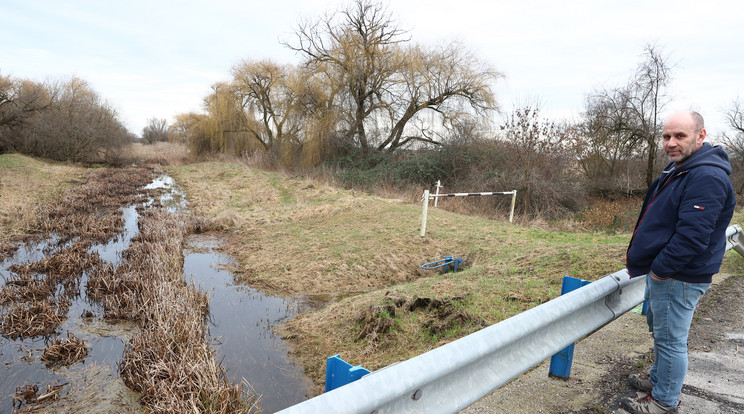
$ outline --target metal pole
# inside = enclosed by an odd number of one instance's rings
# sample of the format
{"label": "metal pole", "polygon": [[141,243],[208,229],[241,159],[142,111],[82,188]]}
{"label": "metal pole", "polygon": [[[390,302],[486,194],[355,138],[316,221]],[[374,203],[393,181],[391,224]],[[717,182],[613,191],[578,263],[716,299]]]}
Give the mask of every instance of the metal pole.
{"label": "metal pole", "polygon": [[515,207],[516,197],[517,191],[515,190],[513,190],[513,195],[512,199],[510,215],[509,222],[512,223],[513,223],[513,219]]}
{"label": "metal pole", "polygon": [[423,199],[422,216],[421,228],[420,233],[420,237],[425,237],[426,226],[428,210],[429,193],[428,189],[424,191]]}
{"label": "metal pole", "polygon": [[[438,180],[436,184],[436,195],[438,196],[440,192],[441,184],[441,180]],[[435,197],[435,202],[434,207],[436,208],[438,204],[438,198],[440,197]]]}

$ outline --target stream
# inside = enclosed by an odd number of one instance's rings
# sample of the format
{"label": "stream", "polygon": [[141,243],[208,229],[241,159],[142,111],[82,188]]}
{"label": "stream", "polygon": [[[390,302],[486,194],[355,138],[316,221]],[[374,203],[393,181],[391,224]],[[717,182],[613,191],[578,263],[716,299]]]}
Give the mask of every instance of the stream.
{"label": "stream", "polygon": [[[217,360],[227,372],[232,383],[240,383],[244,377],[249,385],[243,384],[244,390],[252,389],[261,396],[262,412],[271,413],[305,400],[310,396],[311,383],[300,366],[292,364],[285,344],[273,331],[272,327],[292,317],[309,306],[309,301],[304,299],[273,297],[247,286],[234,284],[229,268],[235,264],[232,258],[218,251],[221,241],[218,235],[192,235],[187,237],[184,252],[184,280],[191,281],[209,295],[210,311],[208,327]],[[68,331],[86,342],[89,352],[84,361],[71,366],[49,369],[40,360],[46,344],[43,337],[15,340],[0,336],[0,412],[12,412],[16,387],[35,384],[41,389],[51,383],[68,383],[59,402],[46,407],[52,411],[141,412],[145,409],[137,403],[138,395],[126,388],[119,377],[117,364],[121,360],[125,343],[137,327],[130,323],[110,323],[103,320],[101,307],[88,299],[86,294],[87,274],[83,273],[80,283],[80,294],[72,301],[65,321],[57,332],[63,338]],[[122,207],[125,231],[107,243],[90,246],[90,252],[97,252],[103,261],[117,265],[138,231],[137,205]],[[53,234],[48,240],[23,245],[10,257],[5,257],[0,264],[0,287],[11,275],[11,265],[36,262],[73,243],[61,243]],[[185,197],[168,175],[157,178],[144,189],[158,189],[160,204],[171,211],[186,211]],[[82,317],[83,311],[90,311],[95,315],[92,319]]]}

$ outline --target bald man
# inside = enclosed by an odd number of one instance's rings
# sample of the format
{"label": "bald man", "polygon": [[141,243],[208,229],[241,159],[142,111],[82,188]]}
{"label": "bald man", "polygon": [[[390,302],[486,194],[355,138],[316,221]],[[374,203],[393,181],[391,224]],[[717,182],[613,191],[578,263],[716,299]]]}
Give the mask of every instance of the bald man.
{"label": "bald man", "polygon": [[655,362],[648,375],[632,375],[627,379],[632,387],[648,393],[644,397],[623,399],[621,403],[630,413],[676,413],[688,365],[687,340],[693,314],[699,298],[710,286],[712,275],[719,271],[725,249],[725,231],[730,222],[736,203],[733,188],[728,176],[732,171],[728,156],[722,148],[705,142],[706,132],[702,116],[696,112],[686,111],[674,114],[665,121],[662,137],[664,150],[671,162],[649,188],[627,251],[627,268],[631,277],[646,277],[647,322],[654,339]]}

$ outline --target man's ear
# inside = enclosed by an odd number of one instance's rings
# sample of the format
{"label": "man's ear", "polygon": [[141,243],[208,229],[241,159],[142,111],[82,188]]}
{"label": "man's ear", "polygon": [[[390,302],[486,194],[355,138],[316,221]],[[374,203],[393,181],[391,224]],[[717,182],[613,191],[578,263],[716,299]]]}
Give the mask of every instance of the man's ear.
{"label": "man's ear", "polygon": [[705,128],[704,128],[700,130],[697,137],[697,147],[700,147],[704,141],[707,135],[707,132]]}

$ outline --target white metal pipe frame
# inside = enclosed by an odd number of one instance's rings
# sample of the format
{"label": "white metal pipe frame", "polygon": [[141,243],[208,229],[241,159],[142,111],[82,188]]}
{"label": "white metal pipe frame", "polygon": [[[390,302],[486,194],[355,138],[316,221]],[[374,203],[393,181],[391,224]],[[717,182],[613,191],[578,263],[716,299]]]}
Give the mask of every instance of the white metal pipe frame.
{"label": "white metal pipe frame", "polygon": [[437,194],[430,194],[429,190],[425,190],[422,199],[422,212],[420,237],[425,237],[428,212],[428,203],[430,199],[434,199],[436,208],[436,201],[441,197],[455,197],[478,196],[503,195],[512,195],[511,210],[510,208],[509,222],[513,223],[514,212],[516,201],[516,196],[517,192],[516,190],[501,192],[486,192],[439,194],[438,191],[441,186],[438,180],[437,185]]}
{"label": "white metal pipe frame", "polygon": [[[350,413],[371,414],[394,413],[453,413],[461,410],[540,363],[564,348],[605,325],[642,302],[645,288],[645,277],[629,278],[627,271],[623,269],[520,314],[423,354],[372,373],[356,381],[281,411],[279,413]],[[735,224],[726,231],[727,249],[734,249],[744,256],[744,246],[741,242],[742,228]]]}

